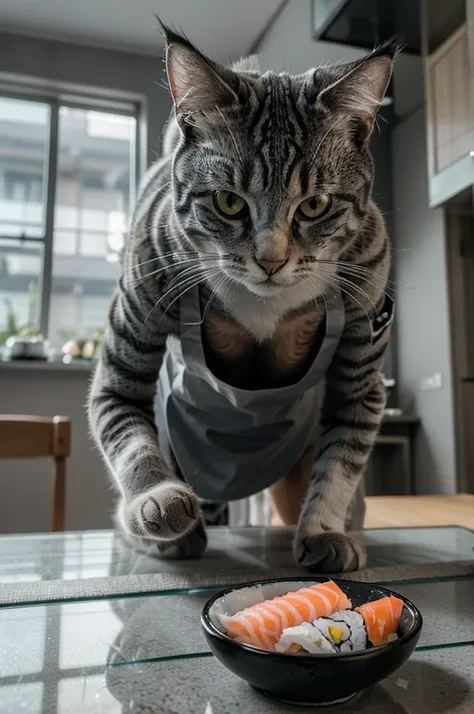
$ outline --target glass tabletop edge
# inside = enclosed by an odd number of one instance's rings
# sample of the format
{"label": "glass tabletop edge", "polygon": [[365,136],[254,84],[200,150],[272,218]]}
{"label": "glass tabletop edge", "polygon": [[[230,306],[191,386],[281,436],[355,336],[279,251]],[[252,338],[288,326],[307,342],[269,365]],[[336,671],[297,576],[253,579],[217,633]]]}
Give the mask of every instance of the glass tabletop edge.
{"label": "glass tabletop edge", "polygon": [[[260,578],[253,581],[244,581],[236,583],[227,583],[191,588],[175,588],[156,591],[138,591],[122,593],[63,598],[58,597],[25,602],[21,601],[15,601],[0,603],[0,610],[16,609],[42,606],[76,604],[114,600],[118,600],[160,597],[189,596],[207,593],[214,593],[224,590],[241,587],[253,582],[259,582],[265,580],[285,580],[298,579],[298,575],[286,578]],[[474,574],[468,575],[452,575],[430,578],[416,578],[406,579],[369,581],[371,585],[384,587],[424,584],[430,583],[459,582],[474,580]],[[307,573],[302,573],[300,578],[305,579],[312,576]],[[341,581],[345,578],[337,576]],[[362,580],[356,582],[368,582]]]}

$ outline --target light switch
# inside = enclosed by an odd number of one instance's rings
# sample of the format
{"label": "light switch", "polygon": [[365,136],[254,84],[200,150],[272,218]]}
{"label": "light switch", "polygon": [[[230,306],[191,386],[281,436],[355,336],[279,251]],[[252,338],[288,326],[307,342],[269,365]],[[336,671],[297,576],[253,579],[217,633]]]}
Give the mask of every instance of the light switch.
{"label": "light switch", "polygon": [[429,377],[424,378],[421,383],[421,390],[426,391],[442,389],[443,384],[442,375],[441,373],[437,373]]}

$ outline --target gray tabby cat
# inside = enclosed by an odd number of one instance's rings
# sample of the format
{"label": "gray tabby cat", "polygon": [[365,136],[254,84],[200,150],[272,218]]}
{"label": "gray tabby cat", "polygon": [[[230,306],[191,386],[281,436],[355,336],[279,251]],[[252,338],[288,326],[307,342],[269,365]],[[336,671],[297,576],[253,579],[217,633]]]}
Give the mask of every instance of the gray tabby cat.
{"label": "gray tabby cat", "polygon": [[298,382],[306,373],[324,337],[326,296],[336,287],[344,298],[345,326],[327,373],[322,411],[311,416],[321,424],[321,438],[296,459],[290,471],[270,491],[283,523],[297,523],[294,556],[302,566],[321,572],[347,571],[365,565],[364,548],[345,533],[345,525],[382,418],[386,397],[379,372],[389,337],[392,305],[385,292],[390,260],[389,242],[381,215],[371,200],[373,165],[368,145],[377,112],[389,82],[397,49],[392,42],[354,63],[311,70],[300,76],[261,74],[253,57],[227,69],[206,58],[185,38],[165,28],[167,47],[167,73],[176,110],[164,137],[163,157],[150,169],[142,185],[125,252],[122,276],[113,299],[101,356],[90,393],[90,426],[121,495],[116,520],[134,542],[172,556],[200,555],[206,544],[198,499],[176,466],[159,448],[154,408],[157,381],[170,336],[180,337],[180,305],[184,295],[198,285],[202,309],[202,335],[208,368],[223,382],[245,390],[274,388]]}

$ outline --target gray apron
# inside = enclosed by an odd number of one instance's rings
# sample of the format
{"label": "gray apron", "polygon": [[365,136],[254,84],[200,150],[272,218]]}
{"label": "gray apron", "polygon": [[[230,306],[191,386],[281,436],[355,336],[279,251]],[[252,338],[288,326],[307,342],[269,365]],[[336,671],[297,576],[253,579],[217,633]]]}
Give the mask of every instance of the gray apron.
{"label": "gray apron", "polygon": [[285,387],[257,390],[246,390],[233,387],[217,379],[206,365],[201,332],[202,318],[198,287],[180,297],[180,339],[169,339],[158,383],[156,414],[161,450],[170,465],[175,457],[185,479],[193,488],[199,498],[215,502],[236,500],[246,498],[269,487],[288,473],[310,445],[317,443],[322,400],[324,395],[325,376],[343,331],[345,318],[343,301],[339,290],[327,295],[326,331],[322,344],[311,366],[299,382]]}

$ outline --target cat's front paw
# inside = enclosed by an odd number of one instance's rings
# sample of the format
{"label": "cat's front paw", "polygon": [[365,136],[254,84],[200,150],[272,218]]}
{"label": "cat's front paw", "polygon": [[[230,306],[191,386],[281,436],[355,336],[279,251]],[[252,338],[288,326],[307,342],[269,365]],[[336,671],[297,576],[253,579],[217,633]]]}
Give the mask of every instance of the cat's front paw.
{"label": "cat's front paw", "polygon": [[135,536],[143,537],[158,541],[174,541],[180,538],[194,528],[199,518],[199,505],[196,497],[186,485],[178,483],[165,483],[152,488],[135,497],[131,501],[121,504],[119,518],[124,529]]}
{"label": "cat's front paw", "polygon": [[326,531],[313,535],[297,533],[293,548],[294,556],[299,565],[312,572],[324,574],[333,574],[353,571],[365,567],[367,561],[365,547],[359,542],[344,533]]}
{"label": "cat's front paw", "polygon": [[207,545],[207,536],[201,518],[194,528],[176,540],[170,541],[158,540],[142,536],[133,535],[123,527],[120,515],[116,513],[116,520],[122,535],[126,542],[133,546],[134,549],[144,553],[149,556],[163,559],[178,560],[187,559],[185,560],[200,558],[203,554]]}

